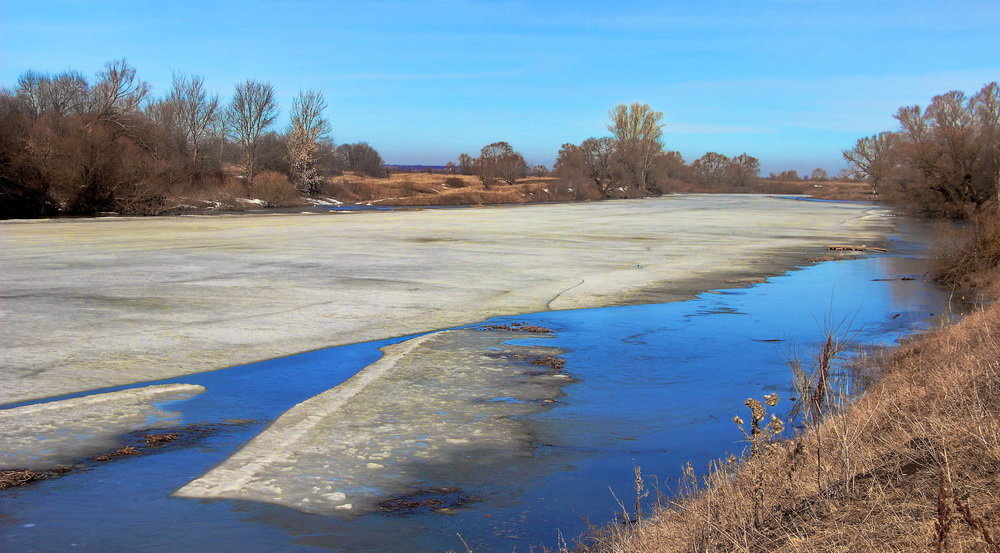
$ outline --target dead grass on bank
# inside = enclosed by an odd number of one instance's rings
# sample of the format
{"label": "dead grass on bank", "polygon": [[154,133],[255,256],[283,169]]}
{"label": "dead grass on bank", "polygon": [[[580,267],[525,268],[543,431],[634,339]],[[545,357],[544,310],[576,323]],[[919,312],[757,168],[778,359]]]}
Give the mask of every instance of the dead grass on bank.
{"label": "dead grass on bank", "polygon": [[[499,183],[487,190],[476,176],[435,173],[394,173],[386,180],[347,173],[330,179],[322,195],[347,203],[371,203],[379,205],[405,205],[420,206],[443,205],[491,205],[498,204],[602,199],[594,187],[575,187],[572,183],[553,177],[534,177],[523,179],[512,185]],[[709,187],[673,180],[662,187],[666,193],[740,193],[798,195],[808,195],[817,199],[873,201],[870,187],[867,183],[826,181],[820,183],[804,181],[775,181],[763,180],[748,187]]]}
{"label": "dead grass on bank", "polygon": [[[553,177],[528,177],[510,185],[501,182],[487,189],[476,176],[439,173],[393,173],[387,178],[375,178],[347,172],[339,176],[329,178],[319,194],[319,199],[332,199],[349,204],[366,204],[396,206],[446,206],[491,205],[561,201],[582,201],[603,199],[594,186],[581,186]],[[251,187],[238,178],[238,168],[232,166],[217,174],[206,177],[197,183],[180,183],[167,195],[162,213],[179,213],[202,210],[241,211],[263,207],[283,207],[309,205],[307,199],[301,197],[285,176],[274,172],[260,173]],[[869,187],[866,183],[828,181],[820,183],[763,180],[748,187],[707,187],[672,179],[662,187],[665,193],[740,193],[798,195],[809,195],[818,199],[853,200],[872,200]]]}
{"label": "dead grass on bank", "polygon": [[769,444],[763,455],[736,463],[718,463],[702,482],[706,487],[661,506],[649,520],[629,526],[611,526],[598,533],[582,550],[597,552],[766,552],[1000,551],[997,542],[1000,536],[1000,304],[969,315],[954,325],[914,338],[880,364],[884,376],[854,403],[793,439]]}
{"label": "dead grass on bank", "polygon": [[740,193],[783,195],[805,195],[815,199],[819,199],[843,201],[874,201],[870,185],[863,182],[835,181],[783,181],[761,180],[756,183],[746,186],[708,186],[673,180],[664,187],[667,192],[676,193],[719,193],[723,194]]}
{"label": "dead grass on bank", "polygon": [[959,289],[970,288],[984,291],[997,284],[997,268],[1000,268],[1000,214],[995,209],[981,213],[962,226],[942,223],[936,234],[938,238],[932,269],[935,278],[945,284]]}
{"label": "dead grass on bank", "polygon": [[569,200],[578,199],[576,192],[557,179],[549,177],[535,177],[523,179],[512,185],[499,183],[487,189],[476,176],[435,173],[393,173],[387,180],[348,174],[330,179],[322,195],[347,203],[371,203],[377,205],[429,206],[438,205],[487,205]]}
{"label": "dead grass on bank", "polygon": [[285,175],[272,171],[266,171],[257,175],[252,184],[248,185],[236,175],[237,169],[229,168],[227,172],[216,174],[197,183],[179,183],[167,194],[163,212],[174,213],[195,210],[235,211],[266,207],[284,207],[308,205]]}
{"label": "dead grass on bank", "polygon": [[803,181],[790,184],[801,187],[802,193],[816,199],[823,199],[845,201],[875,201],[876,199],[872,194],[871,185],[863,182],[833,181],[813,182]]}

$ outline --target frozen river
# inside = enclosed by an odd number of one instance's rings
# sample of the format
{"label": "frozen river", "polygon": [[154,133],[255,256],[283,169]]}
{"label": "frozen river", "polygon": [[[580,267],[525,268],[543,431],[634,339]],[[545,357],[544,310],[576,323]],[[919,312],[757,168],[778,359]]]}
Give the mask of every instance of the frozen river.
{"label": "frozen river", "polygon": [[[685,461],[702,470],[709,460],[742,447],[732,421],[745,398],[777,391],[790,406],[790,357],[809,354],[832,324],[858,346],[885,345],[947,311],[947,296],[923,278],[921,233],[908,225],[890,235],[888,220],[864,206],[723,197],[718,205],[740,211],[746,201],[812,217],[810,239],[792,238],[790,218],[769,231],[714,228],[708,215],[701,224],[733,257],[732,263],[707,250],[717,268],[669,281],[662,266],[645,293],[616,281],[605,290],[531,295],[506,293],[538,307],[574,307],[575,302],[646,304],[535,312],[525,308],[488,321],[458,317],[467,326],[439,332],[432,307],[419,330],[434,332],[334,347],[240,366],[110,387],[79,384],[72,394],[0,412],[0,416],[32,410],[17,432],[15,419],[0,438],[0,453],[22,464],[76,464],[63,477],[0,493],[0,546],[16,551],[304,551],[462,551],[458,533],[476,552],[523,550],[580,534],[588,521],[607,522],[620,510],[613,494],[630,506],[634,463],[668,491]],[[534,262],[559,274],[603,275],[620,274],[625,281],[659,263],[692,269],[704,262],[676,257],[658,243],[631,250],[642,268],[625,267],[614,251],[581,250],[586,261]],[[717,285],[726,279],[782,273],[829,244],[855,240],[888,245],[889,255],[820,263],[746,288]],[[147,454],[104,463],[86,460],[130,430],[192,428],[199,430]],[[695,235],[668,237],[658,210],[647,222],[662,239],[695,256]],[[514,322],[542,326],[551,333],[514,333],[485,326]],[[125,257],[103,270],[110,286],[133,270]],[[453,285],[482,293],[481,283],[502,281],[503,270],[500,274]],[[698,289],[715,288],[685,301],[661,302]],[[526,275],[528,264],[512,258],[510,275]],[[100,334],[123,320],[78,330]],[[687,207],[707,208],[713,198],[695,197]],[[245,340],[267,343],[270,326]],[[142,308],[130,305],[108,315],[121,318]],[[693,220],[689,214],[671,218],[670,226]],[[161,332],[138,321],[135,332]],[[741,257],[748,247],[764,258]],[[353,288],[361,303],[368,287]],[[431,286],[414,276],[413,287]],[[179,258],[195,254],[189,244]],[[117,347],[142,345],[125,339]],[[59,415],[74,423],[59,427]],[[201,353],[185,349],[192,361]],[[249,293],[247,310],[257,306]]]}

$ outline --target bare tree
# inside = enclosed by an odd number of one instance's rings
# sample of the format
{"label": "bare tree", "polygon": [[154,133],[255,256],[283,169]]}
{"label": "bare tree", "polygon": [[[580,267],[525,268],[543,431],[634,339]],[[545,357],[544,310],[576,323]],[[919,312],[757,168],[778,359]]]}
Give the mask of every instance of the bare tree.
{"label": "bare tree", "polygon": [[528,176],[535,177],[548,177],[551,172],[549,168],[543,164],[532,166],[528,169]]}
{"label": "bare tree", "polygon": [[731,161],[727,156],[714,152],[709,152],[693,162],[692,169],[697,182],[709,187],[716,187],[725,184],[730,167]]}
{"label": "bare tree", "polygon": [[277,118],[278,109],[274,96],[274,90],[271,84],[248,79],[236,86],[234,96],[226,110],[225,117],[227,130],[235,140],[239,142],[243,150],[244,176],[248,184],[252,183],[256,168],[258,143],[261,135]]}
{"label": "bare tree", "polygon": [[828,173],[824,169],[820,168],[815,168],[810,175],[810,180],[815,181],[824,181],[828,180]]}
{"label": "bare tree", "polygon": [[37,119],[43,114],[46,108],[44,98],[43,100],[45,83],[48,79],[47,76],[30,69],[19,76],[15,90],[17,96],[28,109],[31,114]]}
{"label": "bare tree", "polygon": [[797,170],[792,169],[786,170],[779,173],[777,172],[772,172],[768,174],[768,179],[776,181],[788,182],[792,182],[801,181],[802,177],[798,174]]}
{"label": "bare tree", "polygon": [[988,180],[992,179],[998,207],[1000,204],[1000,85],[996,82],[991,82],[986,85],[975,95],[970,100],[970,107],[975,119],[977,130],[977,140],[982,149],[983,153],[980,157],[978,171]]}
{"label": "bare tree", "polygon": [[220,116],[219,100],[217,95],[209,95],[204,87],[204,81],[202,77],[176,73],[173,77],[172,88],[167,100],[173,105],[172,113],[176,127],[183,133],[190,149],[192,162],[196,165],[200,159],[202,145],[206,137],[210,135]]}
{"label": "bare tree", "polygon": [[487,190],[500,179],[512,185],[517,179],[526,176],[528,167],[522,155],[518,153],[506,142],[501,141],[486,145],[481,149],[479,158],[477,158],[477,174]]}
{"label": "bare tree", "polygon": [[898,135],[891,132],[883,132],[876,135],[859,139],[853,148],[843,152],[843,156],[851,165],[851,174],[856,177],[866,179],[871,183],[873,196],[878,197],[881,185],[888,179],[894,170],[895,164],[894,158],[898,140]]}
{"label": "bare tree", "polygon": [[759,178],[760,166],[760,160],[745,153],[733,157],[730,161],[729,174],[729,179],[733,185],[741,187],[747,186],[755,182]]}
{"label": "bare tree", "polygon": [[654,156],[662,150],[662,113],[653,110],[646,104],[634,103],[630,105],[620,104],[610,111],[611,123],[608,127],[618,142],[618,147],[622,160],[634,179],[632,186],[643,196],[647,194],[647,177]]}
{"label": "bare tree", "polygon": [[16,89],[16,94],[29,109],[36,119],[46,112],[51,111],[62,117],[82,113],[86,109],[89,93],[89,86],[86,80],[78,71],[68,71],[52,77],[32,71],[27,71],[19,77]]}
{"label": "bare tree", "polygon": [[466,153],[463,153],[458,156],[457,165],[461,174],[466,175],[472,175],[476,174],[477,160],[473,157]]}
{"label": "bare tree", "polygon": [[61,116],[78,115],[83,113],[86,109],[90,93],[90,88],[86,78],[79,72],[71,70],[57,75],[50,80],[49,93],[49,105],[54,112]]}
{"label": "bare tree", "polygon": [[583,160],[591,179],[604,197],[609,196],[615,183],[614,174],[617,152],[617,144],[615,140],[609,137],[589,138],[582,143],[579,148],[583,156]]}
{"label": "bare tree", "polygon": [[318,194],[323,180],[317,169],[317,163],[321,143],[329,140],[330,124],[322,115],[327,105],[321,92],[311,91],[300,91],[298,98],[293,99],[291,121],[288,133],[288,144],[292,181],[300,192],[308,194]]}
{"label": "bare tree", "polygon": [[343,170],[352,171],[359,174],[377,178],[387,178],[389,173],[380,154],[371,146],[363,141],[355,144],[344,144],[336,148],[336,154]]}
{"label": "bare tree", "polygon": [[92,90],[91,125],[104,121],[113,123],[122,128],[126,128],[126,116],[137,111],[149,91],[149,85],[143,81],[138,80],[135,68],[129,65],[125,58],[106,63],[105,69],[98,73],[98,80]]}

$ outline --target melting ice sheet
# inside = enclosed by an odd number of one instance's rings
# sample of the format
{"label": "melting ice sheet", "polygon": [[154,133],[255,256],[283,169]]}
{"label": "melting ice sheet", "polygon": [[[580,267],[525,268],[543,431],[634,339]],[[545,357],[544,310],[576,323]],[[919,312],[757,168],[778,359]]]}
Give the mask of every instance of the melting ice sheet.
{"label": "melting ice sheet", "polygon": [[500,475],[532,456],[533,437],[520,417],[540,412],[553,405],[570,379],[558,369],[530,363],[560,353],[555,348],[504,344],[518,333],[467,328],[437,332],[384,348],[384,357],[339,386],[297,405],[222,465],[176,492],[181,497],[248,499],[279,504],[312,513],[357,513],[376,510],[381,500],[418,493],[432,481],[436,488],[467,484],[470,476],[478,474]]}
{"label": "melting ice sheet", "polygon": [[[786,409],[791,402],[788,354],[798,348],[807,354],[819,347],[826,321],[846,321],[844,330],[860,344],[887,344],[948,310],[948,294],[923,279],[919,247],[897,241],[889,246],[894,255],[819,264],[752,287],[704,294],[689,302],[518,315],[517,321],[553,328],[552,338],[519,340],[515,343],[560,350],[574,384],[523,395],[512,382],[471,395],[482,408],[510,408],[509,444],[515,452],[500,455],[491,467],[489,454],[476,459],[473,443],[437,443],[428,432],[410,447],[393,447],[387,460],[361,459],[386,450],[337,444],[368,431],[374,441],[396,439],[382,433],[381,424],[397,429],[415,416],[426,422],[447,409],[426,402],[392,418],[373,417],[375,429],[319,416],[315,428],[326,433],[313,442],[292,440],[277,464],[246,465],[252,488],[273,478],[289,497],[319,498],[313,512],[333,508],[334,516],[322,516],[273,504],[240,500],[198,501],[171,496],[175,491],[208,476],[267,423],[291,407],[335,387],[378,360],[378,348],[401,340],[356,344],[185,377],[182,382],[204,385],[206,392],[168,407],[182,413],[186,422],[214,422],[231,418],[252,418],[261,422],[210,436],[196,447],[164,448],[162,452],[105,463],[25,487],[6,490],[0,501],[0,549],[7,551],[151,551],[176,553],[192,551],[265,551],[412,552],[464,550],[457,533],[477,552],[511,552],[557,546],[557,532],[570,541],[591,522],[608,521],[619,508],[614,496],[631,505],[634,463],[668,487],[687,460],[702,470],[708,461],[744,445],[730,418],[743,410],[743,399],[777,391]],[[440,359],[450,383],[440,389],[420,379],[401,380],[368,397],[390,412],[405,387],[424,386],[435,404],[465,393],[456,389],[480,386],[473,375],[493,380],[493,370],[507,370],[518,386],[535,387],[531,372],[546,371],[511,358],[521,350],[500,343],[519,335],[481,332],[482,346],[455,337],[455,354],[466,361]],[[370,471],[379,493],[406,488],[457,487],[481,500],[446,514],[425,510],[401,516],[379,512],[357,515],[372,507],[365,490],[332,478],[349,473],[323,469],[319,451],[330,446],[329,456],[359,479]],[[394,452],[422,451],[435,446],[450,462],[415,456],[399,463]],[[446,335],[417,342],[413,354],[435,345],[434,357],[451,348]],[[361,391],[337,413],[375,411],[377,406],[360,403]],[[301,462],[308,483],[300,486],[282,468]],[[287,447],[279,434],[275,436],[270,455]],[[544,409],[546,398],[558,398],[557,408]],[[500,360],[514,361],[504,369],[489,364]],[[339,490],[345,498],[321,499]],[[297,442],[321,450],[300,451]],[[406,348],[390,348],[387,358]],[[457,438],[449,429],[440,436]],[[350,502],[352,510],[335,510]]]}
{"label": "melting ice sheet", "polygon": [[0,411],[0,468],[21,468],[44,469],[117,447],[119,436],[138,429],[168,426],[175,424],[179,414],[161,409],[157,404],[189,398],[204,391],[203,386],[183,384],[164,384],[91,395],[58,401],[23,406]]}

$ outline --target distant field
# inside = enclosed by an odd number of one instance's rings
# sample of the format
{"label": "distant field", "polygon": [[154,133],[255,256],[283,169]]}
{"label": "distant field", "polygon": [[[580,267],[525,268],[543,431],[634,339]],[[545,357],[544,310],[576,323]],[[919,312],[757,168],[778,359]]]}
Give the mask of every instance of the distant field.
{"label": "distant field", "polygon": [[[301,198],[287,180],[276,183],[263,178],[249,189],[232,178],[220,187],[190,190],[172,197],[173,208],[165,212],[173,213],[196,210],[241,211],[263,207],[282,207],[308,204],[315,201],[335,203],[398,206],[441,206],[513,204],[564,201],[586,201],[603,199],[593,186],[579,185],[553,177],[527,177],[511,185],[501,182],[486,188],[477,176],[434,172],[394,172],[387,178],[374,178],[348,172],[328,179],[325,188],[316,198]],[[777,181],[763,180],[746,187],[711,187],[674,180],[662,187],[669,193],[742,193],[784,195],[807,195],[819,199],[859,201],[872,201],[871,188],[867,183],[831,181]],[[236,168],[228,169],[235,176]]]}
{"label": "distant field", "polygon": [[487,189],[476,176],[435,173],[394,173],[387,180],[355,175],[349,173],[329,179],[326,196],[347,203],[368,203],[384,205],[459,205],[502,204],[591,199],[552,177],[534,177],[522,179],[513,185],[498,184]]}
{"label": "distant field", "polygon": [[[400,172],[383,179],[348,174],[330,178],[326,196],[347,203],[368,203],[384,205],[477,205],[601,199],[595,190],[588,188],[579,188],[553,177],[533,177],[522,179],[513,185],[500,183],[486,189],[476,176],[440,173]],[[795,195],[808,195],[818,199],[869,201],[873,199],[868,184],[860,182],[825,181],[821,182],[799,181],[784,182],[764,180],[755,185],[739,188],[732,187],[714,188],[677,181],[668,188],[671,193],[749,193]]]}

